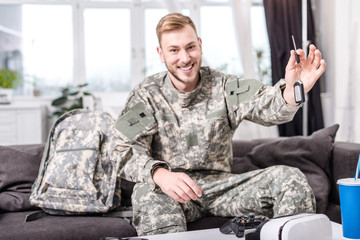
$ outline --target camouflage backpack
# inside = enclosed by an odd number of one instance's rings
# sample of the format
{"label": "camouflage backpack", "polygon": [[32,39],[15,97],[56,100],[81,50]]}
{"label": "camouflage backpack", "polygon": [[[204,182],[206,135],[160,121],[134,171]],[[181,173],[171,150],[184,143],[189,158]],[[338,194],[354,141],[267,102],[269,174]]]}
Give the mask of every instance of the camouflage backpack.
{"label": "camouflage backpack", "polygon": [[[119,207],[121,202],[120,178],[118,176],[120,159],[111,159],[109,141],[114,133],[113,131],[114,120],[110,115],[104,112],[76,109],[64,114],[55,122],[50,131],[49,135],[42,158],[38,175],[32,187],[32,192],[30,198],[30,203],[35,206],[42,208],[45,213],[56,215],[70,215],[98,213],[106,213]],[[36,219],[42,216],[33,216],[29,221]]]}

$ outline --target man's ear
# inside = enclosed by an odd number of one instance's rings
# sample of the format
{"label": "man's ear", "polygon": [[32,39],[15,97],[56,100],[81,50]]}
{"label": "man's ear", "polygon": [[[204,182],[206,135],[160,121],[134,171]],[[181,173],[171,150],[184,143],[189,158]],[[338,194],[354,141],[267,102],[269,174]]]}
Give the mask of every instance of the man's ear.
{"label": "man's ear", "polygon": [[161,48],[161,47],[158,46],[157,49],[157,51],[160,57],[161,62],[164,63],[165,62],[164,59],[163,52]]}
{"label": "man's ear", "polygon": [[198,39],[199,45],[200,47],[201,53],[202,55],[202,40],[199,36]]}

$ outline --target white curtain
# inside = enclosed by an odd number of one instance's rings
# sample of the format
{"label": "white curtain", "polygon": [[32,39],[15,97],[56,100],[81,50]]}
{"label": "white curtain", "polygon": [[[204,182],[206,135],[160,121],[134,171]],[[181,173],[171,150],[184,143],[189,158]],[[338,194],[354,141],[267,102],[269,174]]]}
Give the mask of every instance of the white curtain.
{"label": "white curtain", "polygon": [[254,63],[253,51],[251,37],[250,12],[251,4],[251,0],[231,0],[231,5],[233,12],[234,30],[240,58],[244,69],[244,74],[246,78],[256,78]]}
{"label": "white curtain", "polygon": [[[233,13],[234,29],[235,35],[238,48],[238,53],[240,57],[243,67],[244,71],[244,76],[247,78],[252,78],[259,79],[255,71],[253,50],[251,36],[251,20],[250,16],[251,12],[251,0],[231,0],[231,5]],[[269,127],[265,127],[248,121],[243,121],[239,126],[234,136],[234,139],[241,139],[248,140],[260,138],[265,138],[278,137],[278,131],[276,126]]]}
{"label": "white curtain", "polygon": [[327,63],[327,68],[325,73],[326,91],[322,96],[325,125],[326,127],[335,123],[341,124],[336,137],[337,141],[355,142],[360,143],[360,48],[359,44],[360,40],[360,18],[358,11],[360,8],[360,1],[356,0],[330,0],[326,1],[318,0],[314,0],[317,24],[317,29],[320,46],[319,46]]}
{"label": "white curtain", "polygon": [[182,8],[179,3],[178,0],[165,0],[166,6],[166,7],[169,11],[170,13],[175,12],[179,12],[183,9]]}
{"label": "white curtain", "polygon": [[340,130],[337,136],[337,140],[356,142],[360,142],[360,62],[359,58],[360,54],[360,49],[359,45],[360,39],[360,18],[358,11],[360,8],[360,1],[356,0],[335,1],[335,8],[336,20],[334,37],[335,35],[335,75],[334,90],[335,98],[335,121],[340,124]]}

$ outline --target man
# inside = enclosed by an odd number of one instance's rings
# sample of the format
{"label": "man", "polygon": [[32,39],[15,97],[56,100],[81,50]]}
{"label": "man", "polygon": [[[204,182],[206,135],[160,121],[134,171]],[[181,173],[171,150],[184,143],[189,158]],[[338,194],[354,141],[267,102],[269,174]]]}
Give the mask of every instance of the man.
{"label": "man", "polygon": [[232,161],[232,137],[237,127],[244,118],[265,125],[279,124],[291,120],[300,106],[295,103],[293,86],[300,76],[306,93],[310,90],[324,71],[326,65],[319,51],[311,44],[307,60],[302,49],[297,50],[301,63],[297,64],[293,50],[287,66],[285,79],[274,86],[265,86],[259,81],[242,79],[205,67],[201,67],[202,53],[202,43],[190,18],[177,13],[172,13],[162,18],[157,27],[159,46],[157,50],[161,60],[169,71],[156,74],[147,78],[132,90],[126,105],[115,125],[118,134],[113,140],[114,156],[122,158],[121,177],[136,182],[132,198],[134,215],[133,223],[139,235],[147,235],[182,231],[186,231],[186,223],[210,214],[217,216],[230,217],[240,213],[245,214],[251,212],[272,217],[303,212],[315,212],[315,202],[314,195],[304,175],[297,169],[284,166],[277,166],[236,175],[230,173]]}

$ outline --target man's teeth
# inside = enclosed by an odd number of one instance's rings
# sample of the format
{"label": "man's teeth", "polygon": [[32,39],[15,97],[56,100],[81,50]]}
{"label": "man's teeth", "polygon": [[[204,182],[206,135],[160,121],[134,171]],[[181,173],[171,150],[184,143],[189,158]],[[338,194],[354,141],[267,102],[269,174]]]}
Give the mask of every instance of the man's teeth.
{"label": "man's teeth", "polygon": [[193,67],[192,66],[191,64],[189,67],[184,68],[180,67],[181,70],[189,70]]}

